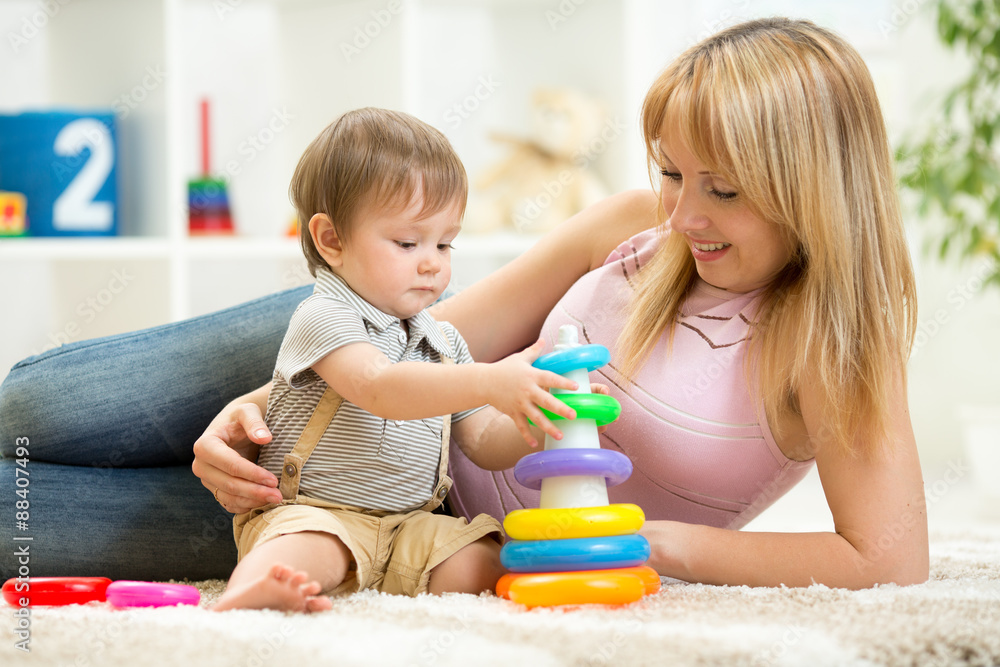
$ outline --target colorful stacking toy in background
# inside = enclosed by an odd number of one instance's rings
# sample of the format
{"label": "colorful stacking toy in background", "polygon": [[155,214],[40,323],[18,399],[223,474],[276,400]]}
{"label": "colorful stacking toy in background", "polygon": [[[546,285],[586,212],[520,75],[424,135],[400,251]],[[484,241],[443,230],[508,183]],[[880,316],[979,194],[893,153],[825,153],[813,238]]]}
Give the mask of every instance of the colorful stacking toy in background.
{"label": "colorful stacking toy in background", "polygon": [[197,605],[200,600],[200,593],[197,588],[188,585],[130,581],[114,581],[101,577],[32,577],[21,579],[8,579],[2,587],[3,598],[10,605],[18,608],[32,606],[58,606],[105,601],[118,608],[171,606],[180,605]]}
{"label": "colorful stacking toy in background", "polygon": [[211,144],[209,104],[207,100],[201,100],[201,141],[202,173],[201,177],[188,182],[189,229],[190,235],[231,235],[234,231],[225,179],[211,177]]}
{"label": "colorful stacking toy in background", "polygon": [[20,193],[6,192],[0,191],[0,237],[26,236],[27,232],[27,221],[26,216],[27,204],[25,196]]}
{"label": "colorful stacking toy in background", "polygon": [[[642,509],[633,504],[608,504],[607,486],[624,482],[632,472],[631,462],[623,453],[601,449],[596,427],[614,421],[620,413],[620,404],[613,397],[591,393],[588,372],[606,365],[611,355],[602,345],[579,345],[576,326],[561,326],[555,351],[536,360],[535,366],[570,378],[580,385],[575,393],[555,389],[552,393],[575,410],[578,418],[560,424],[563,440],[546,437],[545,450],[527,455],[515,467],[514,476],[521,485],[541,491],[540,508],[511,511],[504,521],[505,532],[513,539],[501,549],[501,562],[511,573],[502,577],[497,586],[498,595],[529,607],[592,604],[617,605],[631,603],[660,589],[660,578],[654,570],[644,565],[650,556],[649,542],[637,533],[645,521]],[[563,418],[545,411],[550,420]]]}

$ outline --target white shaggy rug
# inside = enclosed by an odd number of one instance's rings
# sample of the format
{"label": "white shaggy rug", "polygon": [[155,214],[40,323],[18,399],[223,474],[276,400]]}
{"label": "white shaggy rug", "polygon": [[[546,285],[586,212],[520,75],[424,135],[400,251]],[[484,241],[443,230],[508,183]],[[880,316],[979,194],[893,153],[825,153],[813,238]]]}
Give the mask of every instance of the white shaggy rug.
{"label": "white shaggy rug", "polygon": [[[904,588],[888,586],[857,592],[814,586],[804,589],[759,589],[694,585],[665,579],[662,593],[626,608],[542,609],[532,611],[492,596],[457,595],[411,598],[365,593],[334,600],[333,611],[310,616],[258,611],[215,613],[195,607],[116,611],[103,603],[57,608],[35,608],[30,618],[30,654],[15,649],[13,608],[1,606],[0,665],[133,667],[168,665],[198,665],[256,667],[268,665],[499,665],[521,667],[560,665],[993,665],[1000,664],[1000,528],[933,534],[931,579],[927,584]],[[217,598],[224,584],[216,580],[196,583],[203,592],[203,606]]]}

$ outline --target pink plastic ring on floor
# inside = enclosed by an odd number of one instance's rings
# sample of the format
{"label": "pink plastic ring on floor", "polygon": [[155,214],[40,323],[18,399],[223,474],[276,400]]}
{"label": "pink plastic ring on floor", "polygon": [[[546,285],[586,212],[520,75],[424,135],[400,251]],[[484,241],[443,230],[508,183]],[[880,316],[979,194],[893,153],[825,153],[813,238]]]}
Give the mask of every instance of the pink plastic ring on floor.
{"label": "pink plastic ring on floor", "polygon": [[116,581],[107,586],[106,599],[112,605],[119,608],[132,607],[155,607],[181,605],[197,605],[200,600],[200,593],[196,587],[187,585],[131,581]]}

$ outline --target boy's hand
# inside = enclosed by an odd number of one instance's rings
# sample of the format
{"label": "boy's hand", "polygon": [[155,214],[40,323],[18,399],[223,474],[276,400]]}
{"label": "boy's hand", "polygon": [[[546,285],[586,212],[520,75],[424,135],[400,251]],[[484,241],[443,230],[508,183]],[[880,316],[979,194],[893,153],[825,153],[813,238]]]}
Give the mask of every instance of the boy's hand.
{"label": "boy's hand", "polygon": [[531,365],[544,349],[544,339],[539,339],[532,346],[488,366],[486,394],[490,405],[511,417],[524,440],[533,447],[538,444],[531,433],[527,420],[529,419],[544,432],[557,439],[562,439],[562,434],[542,412],[538,405],[567,419],[575,418],[575,411],[549,393],[548,388],[577,390],[577,383],[557,374],[535,368]]}

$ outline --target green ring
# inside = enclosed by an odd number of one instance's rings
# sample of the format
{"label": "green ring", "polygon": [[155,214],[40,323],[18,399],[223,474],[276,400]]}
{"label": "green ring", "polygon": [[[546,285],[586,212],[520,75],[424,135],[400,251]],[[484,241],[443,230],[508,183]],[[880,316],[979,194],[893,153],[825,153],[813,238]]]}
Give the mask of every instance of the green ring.
{"label": "green ring", "polygon": [[[616,420],[621,412],[620,403],[612,396],[601,394],[579,393],[554,394],[554,396],[576,411],[578,419],[595,419],[598,426],[606,425]],[[565,418],[540,406],[539,407],[549,420],[561,420]]]}

